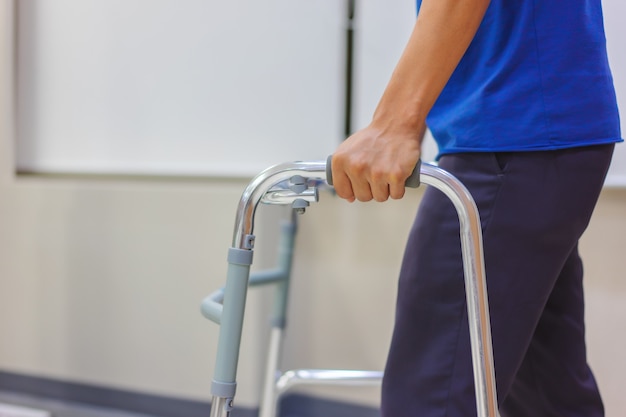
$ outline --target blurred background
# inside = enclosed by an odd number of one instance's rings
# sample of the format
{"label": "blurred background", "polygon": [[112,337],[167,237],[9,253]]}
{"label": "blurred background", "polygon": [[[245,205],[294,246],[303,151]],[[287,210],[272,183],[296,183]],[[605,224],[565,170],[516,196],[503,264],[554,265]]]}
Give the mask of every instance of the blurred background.
{"label": "blurred background", "polygon": [[[415,20],[413,0],[220,1],[192,0],[0,0],[0,400],[28,403],[23,395],[117,408],[163,416],[207,415],[218,327],[200,316],[200,300],[223,284],[238,199],[251,178],[266,167],[286,161],[324,159],[352,131],[367,124]],[[405,199],[382,204],[347,204],[327,192],[300,218],[283,367],[383,369],[392,326],[397,274],[406,236],[424,190],[409,190]],[[626,283],[623,260],[626,243],[626,145],[618,145],[613,166],[581,249],[586,268],[588,355],[605,399],[607,415],[620,415],[626,408],[622,387],[626,381]],[[247,307],[236,401],[242,415],[253,415],[258,408],[268,335],[271,290],[251,290]],[[342,415],[359,415],[378,406],[377,388],[309,388],[296,390],[293,403],[302,416],[323,415],[324,406],[344,410]],[[609,52],[621,109],[626,109],[626,53],[621,44],[626,32],[621,24],[626,8],[621,0],[604,0]],[[285,208],[261,207],[257,219],[254,271],[274,265],[280,221],[290,215]],[[436,148],[430,138],[425,145],[425,161],[435,157]]]}

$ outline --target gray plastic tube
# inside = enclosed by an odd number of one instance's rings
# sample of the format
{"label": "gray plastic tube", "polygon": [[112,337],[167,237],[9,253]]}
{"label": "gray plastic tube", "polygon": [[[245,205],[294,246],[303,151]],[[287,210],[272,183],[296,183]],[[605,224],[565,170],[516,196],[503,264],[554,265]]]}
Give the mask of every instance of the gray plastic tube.
{"label": "gray plastic tube", "polygon": [[[405,186],[411,188],[418,188],[420,185],[420,178],[421,160],[418,161],[413,171],[410,175],[405,182]],[[332,186],[333,185],[332,170],[332,155],[329,155],[327,159],[326,170],[326,179],[328,184]]]}

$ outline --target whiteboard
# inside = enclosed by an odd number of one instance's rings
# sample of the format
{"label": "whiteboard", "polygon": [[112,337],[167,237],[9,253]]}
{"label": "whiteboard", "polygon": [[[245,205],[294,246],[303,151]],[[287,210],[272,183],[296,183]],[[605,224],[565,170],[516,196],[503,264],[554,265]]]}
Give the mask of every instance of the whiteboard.
{"label": "whiteboard", "polygon": [[17,164],[20,171],[137,174],[249,176],[279,162],[309,159],[325,159],[341,140],[344,19],[344,4],[336,0],[219,0],[19,0],[17,16],[18,121]]}
{"label": "whiteboard", "polygon": [[[285,161],[323,159],[343,140],[345,36],[347,13],[346,2],[339,0],[239,0],[235,2],[224,0],[19,0],[17,24],[18,114],[17,166],[20,171],[176,175],[251,176],[271,165]],[[415,0],[356,0],[353,127],[366,126],[408,38],[415,19]],[[626,3],[622,0],[603,0],[609,55],[622,114],[622,131],[626,131],[626,49],[620,45],[626,37],[626,30],[621,21],[626,14]],[[626,187],[626,144],[618,144],[606,185]],[[433,139],[426,139],[424,160],[433,159],[437,151]]]}

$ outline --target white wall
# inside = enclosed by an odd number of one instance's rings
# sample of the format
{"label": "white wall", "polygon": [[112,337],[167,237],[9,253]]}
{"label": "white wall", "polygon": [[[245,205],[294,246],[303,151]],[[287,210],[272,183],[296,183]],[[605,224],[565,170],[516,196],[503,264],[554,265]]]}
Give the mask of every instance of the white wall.
{"label": "white wall", "polygon": [[343,2],[334,0],[307,2],[287,0],[244,1],[164,0],[19,0],[16,20],[18,39],[16,62],[20,69],[18,115],[20,137],[17,164],[22,171],[244,176],[253,175],[277,161],[310,158],[323,159],[333,150],[341,135],[342,103]]}
{"label": "white wall", "polygon": [[602,195],[587,233],[583,238],[581,248],[586,274],[587,334],[590,362],[599,380],[600,387],[606,399],[607,415],[621,415],[626,409],[626,400],[623,394],[623,387],[626,380],[626,361],[621,357],[626,347],[626,282],[623,264],[623,259],[626,248],[626,190],[606,190]]}
{"label": "white wall", "polygon": [[[0,25],[0,240],[0,370],[208,401],[217,329],[199,314],[199,302],[207,294],[224,283],[226,249],[230,244],[236,204],[247,180],[98,179],[15,175],[13,107],[10,94],[13,76],[7,62],[12,41],[8,27]],[[290,332],[286,341],[285,366],[382,368],[391,330],[396,277],[405,236],[422,192],[415,189],[403,200],[383,204],[347,204],[323,193],[319,204],[311,208],[301,221],[290,315]],[[590,357],[606,399],[607,415],[620,415],[626,408],[622,387],[626,381],[625,341],[626,287],[622,258],[626,245],[626,189],[605,190],[582,246],[587,274],[588,334]],[[269,300],[255,290],[249,298],[239,376],[238,405],[256,405],[265,345],[264,325]],[[283,212],[263,208],[258,221],[255,269],[272,264],[275,229]],[[345,396],[337,390],[307,391],[371,405],[377,402],[376,390],[347,389]],[[10,1],[1,1],[0,16],[10,13]]]}

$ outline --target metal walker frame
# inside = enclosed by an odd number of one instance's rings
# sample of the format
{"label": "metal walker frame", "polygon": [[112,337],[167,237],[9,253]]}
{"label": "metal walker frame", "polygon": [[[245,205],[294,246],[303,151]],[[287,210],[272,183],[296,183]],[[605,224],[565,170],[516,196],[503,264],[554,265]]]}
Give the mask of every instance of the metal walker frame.
{"label": "metal walker frame", "polygon": [[[225,287],[214,292],[203,300],[201,310],[205,317],[220,325],[218,347],[211,389],[212,396],[211,417],[229,417],[232,410],[236,387],[236,377],[247,292],[249,285],[277,284],[277,302],[275,306],[261,407],[259,417],[275,417],[280,396],[294,385],[311,384],[367,385],[380,383],[382,372],[349,370],[292,370],[281,373],[277,371],[285,322],[286,304],[296,228],[295,220],[283,226],[279,251],[278,268],[250,275],[255,239],[253,234],[255,213],[259,204],[291,205],[296,213],[302,213],[311,203],[319,200],[318,188],[327,182],[332,185],[329,161],[284,163],[271,167],[256,176],[243,192],[237,210],[232,246],[228,253],[228,269]],[[417,187],[421,182],[439,189],[453,202],[459,218],[473,370],[478,417],[499,417],[496,392],[480,218],[476,205],[469,192],[458,179],[439,167],[425,163],[418,166],[406,186]]]}

